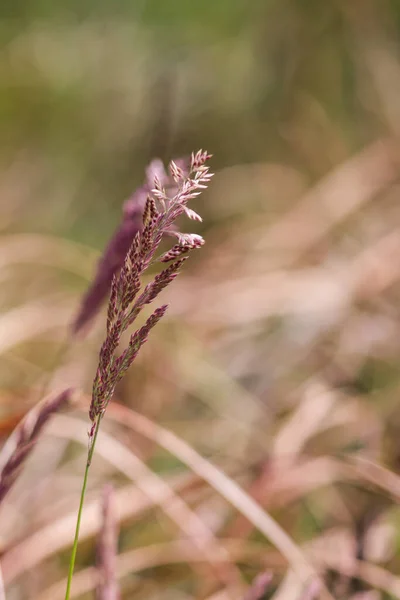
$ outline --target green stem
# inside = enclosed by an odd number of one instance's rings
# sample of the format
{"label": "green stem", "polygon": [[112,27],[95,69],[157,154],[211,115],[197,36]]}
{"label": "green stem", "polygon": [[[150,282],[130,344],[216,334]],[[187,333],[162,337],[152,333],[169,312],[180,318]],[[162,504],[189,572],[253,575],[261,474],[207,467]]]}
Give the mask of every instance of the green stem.
{"label": "green stem", "polygon": [[83,481],[77,518],[74,541],[73,544],[70,561],[65,600],[69,600],[70,596],[71,587],[74,570],[79,538],[79,534],[82,514],[87,484],[89,469],[91,464],[101,419],[100,415],[97,419],[92,441],[89,447],[85,471]]}

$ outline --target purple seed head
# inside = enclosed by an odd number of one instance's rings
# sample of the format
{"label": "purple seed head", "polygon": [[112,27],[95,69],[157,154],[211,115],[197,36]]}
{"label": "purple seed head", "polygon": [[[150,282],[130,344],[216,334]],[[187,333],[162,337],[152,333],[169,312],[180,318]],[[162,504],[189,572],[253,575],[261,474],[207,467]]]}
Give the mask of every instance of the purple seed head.
{"label": "purple seed head", "polygon": [[[187,161],[172,161],[169,167],[169,177],[157,160],[150,164],[147,175],[147,181],[142,190],[147,192],[142,198],[140,224],[136,223],[136,229],[129,242],[127,236],[123,246],[119,232],[113,239],[109,248],[114,244],[116,248],[114,254],[109,250],[102,259],[99,275],[101,281],[111,289],[107,318],[107,334],[100,351],[99,362],[93,385],[92,398],[89,414],[93,423],[102,417],[118,383],[135,359],[142,346],[147,340],[151,330],[165,314],[167,306],[163,305],[155,310],[142,326],[133,333],[126,348],[118,356],[118,348],[123,334],[135,321],[145,306],[152,303],[158,296],[176,277],[190,252],[201,247],[204,243],[203,238],[196,234],[181,233],[177,231],[176,220],[184,214],[193,220],[202,220],[199,215],[187,207],[188,201],[198,195],[207,187],[212,175],[205,163],[210,157],[207,152],[200,151],[192,155],[190,166]],[[142,288],[142,276],[149,266],[161,262],[175,261],[156,275],[152,281]],[[168,251],[157,258],[159,246],[165,234],[174,235],[179,241]],[[125,204],[125,215],[135,215],[134,204]],[[76,322],[79,328],[86,318],[81,315]],[[110,255],[115,256],[112,269]],[[93,298],[92,308],[98,300]],[[88,295],[89,301],[92,293],[89,289]],[[91,312],[87,306],[86,316]]]}

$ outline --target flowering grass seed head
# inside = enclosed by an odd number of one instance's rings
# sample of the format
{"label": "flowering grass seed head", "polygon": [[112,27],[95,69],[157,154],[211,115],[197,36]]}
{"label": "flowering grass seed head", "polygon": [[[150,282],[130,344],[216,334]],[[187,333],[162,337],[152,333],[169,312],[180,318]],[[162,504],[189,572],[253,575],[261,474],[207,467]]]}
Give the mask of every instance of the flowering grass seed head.
{"label": "flowering grass seed head", "polygon": [[[208,184],[212,175],[205,163],[211,156],[206,152],[200,151],[191,156],[190,171],[173,161],[168,166],[174,185],[167,188],[168,178],[158,171],[154,173],[153,187],[147,196],[143,212],[142,224],[136,233],[126,255],[119,273],[113,275],[107,318],[107,335],[100,351],[99,362],[93,385],[92,399],[89,414],[93,424],[103,415],[118,383],[134,360],[143,344],[147,341],[150,331],[164,315],[167,309],[167,304],[157,308],[142,326],[130,338],[128,345],[118,357],[116,353],[123,333],[131,326],[145,306],[153,302],[158,296],[177,276],[190,251],[204,245],[204,239],[196,234],[181,233],[176,230],[176,220],[184,214],[193,220],[201,220],[200,216],[186,206],[189,200],[197,197]],[[162,262],[175,261],[154,277],[153,281],[146,285],[141,293],[141,277],[148,267],[158,260]],[[157,260],[156,253],[165,233],[174,234],[179,242]],[[95,430],[93,425],[88,436],[92,438]]]}
{"label": "flowering grass seed head", "polygon": [[[97,313],[110,290],[113,278],[123,267],[125,258],[137,234],[152,222],[154,224],[158,214],[155,196],[149,193],[153,187],[162,191],[162,197],[174,195],[178,188],[173,176],[167,173],[160,159],[154,159],[146,169],[146,179],[143,185],[136,190],[124,204],[122,220],[106,248],[99,262],[94,279],[83,298],[77,314],[72,325],[72,333],[77,334],[86,329]],[[185,159],[177,159],[174,163],[178,172],[187,177],[189,171],[189,161]],[[170,234],[169,230],[165,227],[164,234]]]}

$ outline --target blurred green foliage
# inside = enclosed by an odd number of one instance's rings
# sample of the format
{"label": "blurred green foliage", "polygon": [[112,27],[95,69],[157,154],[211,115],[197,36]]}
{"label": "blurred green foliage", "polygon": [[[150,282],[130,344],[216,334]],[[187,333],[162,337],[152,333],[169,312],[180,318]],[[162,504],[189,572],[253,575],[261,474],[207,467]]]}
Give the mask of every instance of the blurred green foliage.
{"label": "blurred green foliage", "polygon": [[[390,44],[396,44],[400,25],[400,9],[397,2],[360,2],[320,1],[224,0],[203,3],[165,0],[60,2],[15,0],[0,3],[0,133],[3,147],[0,166],[6,171],[19,162],[21,174],[29,183],[29,194],[23,196],[24,206],[11,225],[13,229],[56,231],[101,248],[117,218],[122,201],[141,180],[144,166],[155,155],[165,159],[207,146],[216,156],[217,166],[272,160],[299,167],[312,180],[383,131],[385,127],[371,77],[359,51],[359,36],[371,43],[383,33]],[[14,204],[13,189],[2,201]]]}

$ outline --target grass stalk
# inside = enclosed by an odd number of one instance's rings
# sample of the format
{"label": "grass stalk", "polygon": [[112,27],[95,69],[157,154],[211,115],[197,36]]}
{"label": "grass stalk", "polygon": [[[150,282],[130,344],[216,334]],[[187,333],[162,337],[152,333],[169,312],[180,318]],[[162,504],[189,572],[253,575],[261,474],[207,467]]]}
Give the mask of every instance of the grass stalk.
{"label": "grass stalk", "polygon": [[92,439],[89,443],[88,455],[85,470],[82,486],[76,524],[74,540],[70,559],[67,583],[65,598],[65,600],[69,600],[76,558],[79,539],[79,535],[82,513],[86,491],[89,471],[100,426],[101,416],[98,416]]}
{"label": "grass stalk", "polygon": [[[204,239],[198,234],[183,234],[176,230],[175,221],[184,214],[192,220],[201,221],[201,217],[187,206],[188,201],[198,196],[210,181],[212,175],[205,164],[210,157],[208,153],[201,150],[192,154],[189,170],[185,170],[172,160],[169,166],[170,174],[169,178],[173,185],[168,194],[167,189],[158,177],[154,176],[154,187],[147,196],[142,217],[142,226],[136,233],[119,271],[112,279],[107,316],[107,333],[100,350],[98,367],[94,380],[89,415],[91,423],[87,461],[83,480],[67,582],[65,600],[69,600],[78,546],[80,527],[89,471],[95,447],[101,420],[119,382],[135,359],[141,347],[147,340],[150,332],[166,312],[167,305],[159,306],[140,328],[132,335],[126,348],[122,352],[117,353],[123,333],[130,328],[145,306],[152,303],[158,296],[176,277],[191,250],[202,247]],[[171,263],[155,276],[153,281],[143,287],[141,278],[145,270],[154,262]],[[178,240],[170,250],[156,258],[157,250],[165,234],[173,234]]]}

